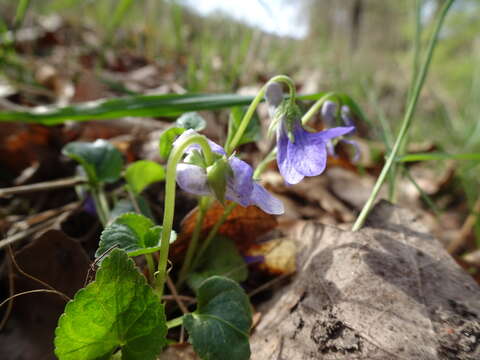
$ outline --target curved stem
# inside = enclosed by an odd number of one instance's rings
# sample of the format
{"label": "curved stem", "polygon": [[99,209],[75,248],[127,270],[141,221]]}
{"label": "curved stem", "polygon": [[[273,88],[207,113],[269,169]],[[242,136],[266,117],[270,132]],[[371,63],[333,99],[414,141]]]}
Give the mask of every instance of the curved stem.
{"label": "curved stem", "polygon": [[209,206],[209,198],[204,196],[199,199],[198,213],[196,219],[195,226],[192,235],[182,267],[180,271],[176,287],[180,289],[186,279],[188,273],[191,268],[192,259],[196,249],[197,249],[199,237],[201,232],[204,219]]}
{"label": "curved stem", "polygon": [[273,82],[281,82],[285,83],[289,87],[289,91],[290,101],[294,103],[296,95],[295,86],[292,79],[285,75],[279,75],[272,78],[261,88],[247,110],[235,134],[231,140],[225,144],[225,148],[227,156],[231,155],[234,150],[237,146],[241,139],[256,109],[259,104],[263,99],[268,85]]}
{"label": "curved stem", "polygon": [[329,92],[316,101],[310,108],[303,116],[300,122],[304,125],[310,120],[317,111],[319,111],[324,102],[333,97],[337,97],[337,95],[333,92]]}
{"label": "curved stem", "polygon": [[155,290],[160,299],[163,295],[166,278],[166,274],[170,236],[172,230],[175,206],[176,176],[176,169],[177,165],[182,159],[183,154],[188,147],[193,144],[197,144],[201,147],[207,166],[211,165],[213,161],[213,155],[211,149],[205,136],[196,134],[189,137],[184,140],[173,149],[168,159],[166,175],[165,196],[163,227],[160,252],[159,255],[157,276],[155,284]]}
{"label": "curved stem", "polygon": [[446,15],[454,0],[449,0],[444,4],[435,27],[427,52],[426,59],[420,70],[419,75],[416,81],[412,94],[402,125],[391,152],[375,184],[370,196],[356,220],[351,231],[358,231],[363,225],[383,184],[396,158],[398,152],[411,124],[420,93],[426,78],[433,54],[438,38],[439,33]]}

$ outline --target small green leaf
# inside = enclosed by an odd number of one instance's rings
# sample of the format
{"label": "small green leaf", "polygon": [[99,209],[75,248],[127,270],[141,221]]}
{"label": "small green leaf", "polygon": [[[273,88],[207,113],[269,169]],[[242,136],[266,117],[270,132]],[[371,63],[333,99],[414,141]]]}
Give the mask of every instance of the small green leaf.
{"label": "small green leaf", "polygon": [[[126,213],[117,218],[103,230],[100,239],[99,247],[96,252],[96,258],[107,252],[111,248],[115,246],[126,251],[129,256],[135,256],[152,253],[159,250],[161,241],[162,227],[154,224],[152,220],[142,215],[134,213]],[[170,238],[170,243],[176,240],[176,233],[172,231]]]}
{"label": "small green leaf", "polygon": [[196,131],[200,131],[206,128],[206,121],[196,112],[187,112],[189,113],[185,113],[178,118],[176,122],[176,125],[181,128],[184,128],[185,130],[192,129]]}
{"label": "small green leaf", "polygon": [[128,166],[125,173],[125,177],[132,190],[135,194],[141,193],[146,187],[155,182],[161,181],[165,179],[165,171],[163,167],[157,163],[153,161],[144,160],[140,160],[135,162]]}
{"label": "small green leaf", "polygon": [[216,237],[212,242],[206,251],[204,257],[207,260],[197,272],[190,274],[187,280],[188,285],[194,290],[196,291],[207,278],[215,275],[219,275],[227,277],[238,282],[245,281],[248,276],[248,269],[245,262],[234,243],[231,239],[224,237]]}
{"label": "small green leaf", "polygon": [[[261,137],[261,126],[259,118],[256,112],[251,119],[245,131],[238,144],[239,145],[258,141]],[[246,108],[240,107],[235,107],[231,110],[228,126],[228,139],[233,138],[233,136],[237,131],[239,127],[244,115],[246,111]],[[229,143],[229,141],[226,142]]]}
{"label": "small green leaf", "polygon": [[85,288],[78,291],[73,300],[67,304],[64,314],[60,317],[55,334],[55,354],[61,360],[73,360],[108,359],[117,348],[121,347],[123,360],[154,360],[166,343],[166,337],[167,329],[164,308],[150,286],[147,285],[146,280],[137,270],[133,262],[122,250],[114,249],[104,260],[96,275],[96,279]]}
{"label": "small green leaf", "polygon": [[83,168],[87,174],[89,181],[96,183],[101,182],[109,183],[114,182],[120,178],[121,169],[123,165],[122,153],[107,141],[100,139],[92,143],[86,142],[72,142],[68,144],[62,149],[62,153],[77,161]]}
{"label": "small green leaf", "polygon": [[184,128],[176,127],[171,127],[166,130],[160,135],[159,144],[159,152],[160,156],[164,159],[168,159],[168,158],[173,147],[173,142],[175,141],[176,137],[182,134],[185,130]]}
{"label": "small green leaf", "polygon": [[248,360],[250,356],[249,335],[251,324],[251,310],[249,300],[243,289],[234,281],[224,277],[215,276],[205,280],[198,290],[198,304],[195,312],[184,316],[183,323],[189,334],[189,339],[198,355],[204,360]]}

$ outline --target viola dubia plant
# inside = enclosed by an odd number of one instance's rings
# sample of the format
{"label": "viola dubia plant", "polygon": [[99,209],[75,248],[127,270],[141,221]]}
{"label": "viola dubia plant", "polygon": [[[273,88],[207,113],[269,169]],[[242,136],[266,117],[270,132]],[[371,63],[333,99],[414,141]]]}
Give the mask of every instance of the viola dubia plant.
{"label": "viola dubia plant", "polygon": [[[355,131],[349,111],[335,93],[329,93],[319,99],[304,116],[298,106],[294,84],[290,78],[282,75],[273,78],[259,91],[240,121],[229,127],[227,141],[222,147],[198,132],[204,127],[199,125],[198,119],[189,115],[188,121],[177,121],[177,126],[167,130],[160,143],[161,153],[168,156],[166,169],[144,161],[130,165],[125,174],[128,189],[134,202],[141,200],[141,191],[151,181],[165,180],[165,201],[162,226],[157,225],[136,203],[135,212],[126,212],[112,219],[103,192],[101,201],[96,201],[98,213],[102,213],[103,230],[96,255],[99,267],[94,281],[78,292],[73,300],[68,303],[56,329],[55,352],[59,359],[155,359],[170,340],[166,340],[169,329],[182,326],[187,330],[190,342],[201,359],[223,359],[242,360],[250,358],[249,335],[251,324],[251,306],[245,292],[238,282],[246,279],[247,272],[227,277],[221,275],[233,269],[204,267],[218,257],[226,257],[237,265],[244,261],[234,246],[225,246],[227,239],[218,240],[217,233],[219,228],[236,206],[256,206],[268,214],[279,215],[284,212],[283,203],[262,186],[259,179],[267,164],[276,159],[279,170],[288,185],[298,184],[304,177],[320,175],[325,169],[328,154],[334,154],[334,145]],[[194,230],[181,268],[169,274],[168,257],[170,244],[176,237],[172,227],[175,212],[176,184],[182,190],[198,196],[198,209]],[[243,144],[257,106],[265,98],[269,107],[271,116],[270,133],[276,132],[276,145],[255,170],[236,153],[239,144]],[[92,191],[98,192],[102,177],[96,176],[108,163],[102,163],[114,149],[103,149],[101,156],[88,143],[68,144],[67,154],[79,162],[88,172]],[[196,295],[196,309],[192,311],[184,306],[182,315],[168,320],[165,311],[165,284],[180,291],[187,284]],[[223,204],[225,211],[203,241],[200,241],[202,225],[207,210],[215,200]],[[328,129],[316,132],[310,131],[306,123],[320,109]],[[145,256],[147,278],[140,273],[130,257]],[[116,160],[115,173],[107,179],[118,179],[120,171]],[[284,97],[282,85],[288,86],[289,95]]]}

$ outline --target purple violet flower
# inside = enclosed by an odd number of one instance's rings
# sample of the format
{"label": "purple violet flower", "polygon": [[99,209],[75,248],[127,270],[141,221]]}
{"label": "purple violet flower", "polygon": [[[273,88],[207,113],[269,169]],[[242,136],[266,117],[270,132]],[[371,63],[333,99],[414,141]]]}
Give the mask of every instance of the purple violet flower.
{"label": "purple violet flower", "polygon": [[[272,195],[262,186],[253,180],[253,170],[250,165],[243,161],[232,155],[227,159],[232,172],[228,174],[225,198],[243,206],[256,205],[266,213],[278,215],[284,212],[283,203]],[[195,164],[190,161],[201,148],[197,145],[192,145],[186,151],[187,155],[183,163],[178,164],[177,169],[177,183],[182,190],[201,196],[214,196],[214,192],[208,185],[206,169],[198,164]],[[211,150],[220,156],[225,156],[226,154],[223,148],[212,141],[208,140]],[[174,142],[173,147],[187,137],[195,134],[195,130],[187,130]]]}
{"label": "purple violet flower", "polygon": [[[343,105],[340,110],[340,115],[341,121],[337,120],[337,105],[334,101],[327,100],[323,105],[321,111],[322,117],[324,121],[326,126],[330,128],[336,126],[338,122],[342,123],[346,126],[355,126],[351,116],[351,110],[347,105]],[[343,138],[339,140],[352,146],[354,149],[353,163],[354,162],[358,161],[360,157],[360,147],[356,141]],[[327,150],[329,155],[336,157],[335,144],[330,140],[327,145]],[[353,135],[355,132],[355,128],[350,134],[348,135]]]}
{"label": "purple violet flower", "polygon": [[280,173],[288,184],[297,184],[306,176],[316,176],[321,174],[326,168],[327,156],[327,144],[332,139],[349,133],[355,129],[352,127],[337,127],[314,133],[310,133],[303,128],[298,119],[294,125],[292,133],[294,141],[293,142],[289,139],[283,120],[277,129],[277,160]]}
{"label": "purple violet flower", "polygon": [[306,176],[316,176],[321,174],[326,168],[327,155],[327,145],[334,138],[339,137],[354,131],[355,127],[337,127],[314,133],[309,132],[302,127],[300,112],[296,104],[288,100],[282,101],[279,95],[281,88],[280,84],[272,83],[267,87],[266,98],[269,105],[275,107],[274,123],[280,122],[277,125],[277,162],[280,172],[287,184],[297,184]]}

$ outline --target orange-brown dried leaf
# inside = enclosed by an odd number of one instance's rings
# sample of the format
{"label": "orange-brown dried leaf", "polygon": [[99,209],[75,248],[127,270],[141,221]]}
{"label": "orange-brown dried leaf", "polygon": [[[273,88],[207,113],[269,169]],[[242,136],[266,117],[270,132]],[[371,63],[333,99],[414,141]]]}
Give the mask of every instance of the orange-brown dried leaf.
{"label": "orange-brown dried leaf", "polygon": [[42,155],[51,150],[49,145],[55,133],[52,129],[38,125],[10,124],[3,124],[0,139],[0,163],[14,172],[19,172],[29,166],[33,163],[39,161]]}
{"label": "orange-brown dried leaf", "polygon": [[[254,243],[256,239],[275,228],[278,225],[275,216],[265,213],[256,206],[243,207],[238,204],[234,209],[225,222],[220,228],[218,233],[234,240],[241,251],[249,248]],[[184,218],[179,236],[172,250],[172,256],[179,255],[184,251],[193,232],[199,208],[195,208]],[[202,228],[202,233],[205,237],[209,231],[221,217],[225,209],[219,202],[215,202],[206,213]]]}

